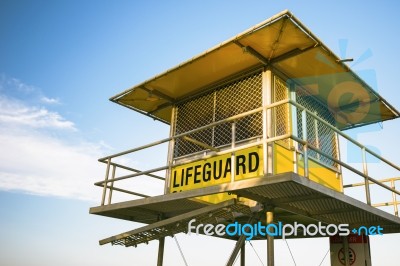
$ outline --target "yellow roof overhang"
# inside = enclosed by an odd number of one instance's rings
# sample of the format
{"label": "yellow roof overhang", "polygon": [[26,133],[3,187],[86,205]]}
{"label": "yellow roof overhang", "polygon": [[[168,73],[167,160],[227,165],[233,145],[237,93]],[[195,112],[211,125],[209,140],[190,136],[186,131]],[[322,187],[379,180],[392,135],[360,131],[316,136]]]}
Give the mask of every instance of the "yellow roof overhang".
{"label": "yellow roof overhang", "polygon": [[399,112],[380,96],[335,55],[297,19],[288,11],[284,11],[234,37],[167,71],[112,97],[110,100],[166,123],[170,123],[172,105],[188,97],[202,92],[233,77],[255,69],[268,66],[282,73],[311,94],[327,105],[335,115],[338,128],[344,129],[382,121],[399,117]]}

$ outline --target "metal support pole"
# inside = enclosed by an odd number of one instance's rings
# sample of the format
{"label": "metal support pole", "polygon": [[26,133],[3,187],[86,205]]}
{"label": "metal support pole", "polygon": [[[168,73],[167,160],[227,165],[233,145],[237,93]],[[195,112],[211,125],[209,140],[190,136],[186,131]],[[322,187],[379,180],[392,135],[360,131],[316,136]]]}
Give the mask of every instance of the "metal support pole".
{"label": "metal support pole", "polygon": [[172,139],[169,141],[168,150],[168,155],[167,162],[168,168],[166,172],[164,190],[164,194],[165,194],[169,193],[170,187],[170,176],[171,176],[173,160],[174,156],[175,142],[176,141],[173,137],[175,133],[175,128],[176,124],[175,120],[176,106],[172,107],[171,115],[171,119],[169,137]]}
{"label": "metal support pole", "polygon": [[[289,104],[289,107],[291,111],[291,130],[292,134],[298,137],[298,129],[297,112],[297,108],[295,105]],[[296,84],[291,80],[288,81],[289,93],[289,99],[294,102],[296,102]]]}
{"label": "metal support pole", "polygon": [[[340,147],[339,138],[339,134],[336,132],[334,132],[334,139],[336,147],[336,160],[337,158],[340,162],[341,161],[341,157],[340,150],[339,145]],[[344,191],[343,184],[342,169],[342,165],[338,164],[335,165],[337,165],[338,173],[336,174],[340,180],[340,186],[342,190],[342,192]]]}
{"label": "metal support pole", "polygon": [[345,263],[344,265],[346,266],[350,266],[349,249],[348,237],[347,236],[343,236],[342,240],[344,253],[344,257]]}
{"label": "metal support pole", "polygon": [[[366,151],[364,146],[363,148],[361,148],[362,153],[362,157],[363,171],[364,175],[368,177],[368,173],[366,157]],[[368,205],[371,205],[371,201],[369,185],[369,180],[368,178],[364,178],[365,185],[366,201]]]}
{"label": "metal support pole", "polygon": [[302,138],[305,142],[305,144],[303,146],[303,151],[304,169],[304,175],[307,179],[309,177],[308,158],[308,150],[307,143],[308,145],[307,136],[307,114],[305,110],[303,108],[302,113]]}
{"label": "metal support pole", "polygon": [[[314,123],[315,139],[315,147],[319,149],[321,149],[320,144],[319,138],[318,125],[318,120],[316,119],[314,119]],[[321,157],[320,153],[317,153],[316,156],[319,161],[320,159],[320,155]],[[317,115],[316,111],[315,114],[316,115]]]}
{"label": "metal support pole", "polygon": [[158,257],[157,262],[157,266],[162,266],[163,264],[164,247],[165,243],[165,238],[163,237],[159,239]]}
{"label": "metal support pole", "polygon": [[240,266],[245,266],[245,244],[244,242],[241,248],[241,255],[240,253],[241,257]]}
{"label": "metal support pole", "polygon": [[[267,266],[274,266],[274,237],[270,234],[268,234],[267,237]],[[272,223],[273,223],[274,217],[273,208],[270,209],[266,211],[266,220],[267,226]]]}
{"label": "metal support pole", "polygon": [[[274,158],[273,152],[274,142],[269,142],[267,146],[267,156],[268,154],[267,160],[268,164],[267,173],[272,176],[274,172],[273,168],[274,164],[273,162]],[[273,123],[273,115],[272,108],[271,108],[267,110],[267,138],[271,138],[274,137]],[[273,90],[273,76],[271,71],[267,69],[267,76],[269,76],[269,90],[267,90],[267,104],[272,104]],[[275,121],[274,121],[275,124],[277,122]]]}
{"label": "metal support pole", "polygon": [[[396,216],[400,216],[398,214],[397,197],[396,193],[392,192],[392,198],[394,207],[394,211]],[[390,180],[392,189],[396,189],[395,186],[395,180],[393,179]]]}
{"label": "metal support pole", "polygon": [[239,251],[240,251],[243,246],[245,242],[246,236],[243,234],[242,234],[237,241],[233,251],[226,265],[227,266],[232,266],[234,263]]}
{"label": "metal support pole", "polygon": [[[236,165],[235,162],[235,152],[234,150],[231,154],[231,182],[234,182],[235,180]],[[236,123],[234,120],[231,125],[232,140],[231,147],[233,149],[235,148],[236,132]]]}
{"label": "metal support pole", "polygon": [[113,181],[111,183],[110,190],[109,188],[109,193],[108,204],[111,204],[112,196],[113,191],[114,181],[116,170],[116,165],[113,165],[112,175],[112,179]]}
{"label": "metal support pole", "polygon": [[110,167],[111,162],[111,158],[108,158],[106,171],[104,184],[102,196],[101,206],[103,206],[105,202],[106,192],[108,180]]}
{"label": "metal support pole", "polygon": [[[247,237],[246,235],[242,234],[238,239],[230,257],[226,265],[227,266],[231,266],[233,265],[238,254],[241,249],[244,249],[245,241]],[[255,220],[254,214],[248,221],[247,223],[250,224],[252,224]]]}
{"label": "metal support pole", "polygon": [[[297,108],[295,105],[289,104],[290,114],[290,131],[294,136],[298,137],[298,127],[297,112]],[[298,174],[298,152],[297,154],[298,148],[298,143],[292,140],[290,140],[292,144],[293,150],[294,173]],[[289,99],[294,102],[296,102],[296,84],[291,79],[287,81],[287,82],[289,90]]]}
{"label": "metal support pole", "polygon": [[267,139],[267,129],[266,131],[267,125],[267,95],[266,91],[271,88],[267,85],[269,81],[269,78],[266,73],[267,72],[263,72],[262,81],[262,108],[263,106],[262,113],[262,122],[263,142],[263,175],[267,175],[268,162],[267,161],[268,156]]}
{"label": "metal support pole", "polygon": [[263,111],[263,160],[264,174],[269,175],[273,174],[273,142],[267,144],[267,139],[273,137],[272,116],[272,112],[271,108],[267,109],[266,107],[272,103],[272,82],[273,84],[272,78],[272,74],[271,70],[267,69],[267,70],[263,72],[262,87],[262,91],[263,101],[262,103],[264,108]]}

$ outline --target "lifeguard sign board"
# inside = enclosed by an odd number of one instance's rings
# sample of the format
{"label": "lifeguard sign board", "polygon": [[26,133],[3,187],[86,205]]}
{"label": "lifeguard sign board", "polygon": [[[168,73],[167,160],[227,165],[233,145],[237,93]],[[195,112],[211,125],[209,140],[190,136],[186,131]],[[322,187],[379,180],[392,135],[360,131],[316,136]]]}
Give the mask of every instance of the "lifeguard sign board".
{"label": "lifeguard sign board", "polygon": [[174,193],[177,192],[225,183],[232,182],[232,174],[233,172],[236,180],[240,180],[249,178],[258,177],[263,175],[263,155],[261,147],[257,146],[241,150],[236,152],[232,164],[232,158],[231,153],[228,153],[206,159],[202,159],[186,164],[172,168],[170,183],[170,192]]}

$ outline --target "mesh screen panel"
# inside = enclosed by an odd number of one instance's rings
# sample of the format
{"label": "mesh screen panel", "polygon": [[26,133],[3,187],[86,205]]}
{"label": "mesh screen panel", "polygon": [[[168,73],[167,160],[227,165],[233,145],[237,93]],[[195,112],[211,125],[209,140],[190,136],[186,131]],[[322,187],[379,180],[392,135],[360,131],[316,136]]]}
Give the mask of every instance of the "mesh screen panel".
{"label": "mesh screen panel", "polygon": [[[241,113],[255,109],[262,106],[262,76],[260,72],[243,78],[221,87],[215,89],[207,94],[187,101],[177,105],[176,120],[176,129],[175,134],[180,134]],[[219,147],[232,143],[232,131],[230,123],[225,123],[190,135],[189,137],[202,142],[210,146]],[[238,120],[236,126],[236,137],[235,141],[243,140],[262,135],[262,113],[257,113]],[[205,150],[205,148],[192,143],[186,140],[178,139],[175,144],[174,157],[178,157],[198,152]]]}
{"label": "mesh screen panel", "polygon": [[[318,121],[309,115],[306,116],[307,137],[308,142],[334,158],[338,159],[336,138],[335,137],[335,132],[329,128],[329,127]],[[329,110],[326,105],[323,104],[303,90],[300,89],[296,91],[296,101],[301,105],[321,118],[325,121],[332,125],[335,125],[335,120],[332,114]],[[335,162],[328,158],[319,154],[311,149],[309,151],[309,156],[326,164],[332,166],[337,166]],[[297,110],[298,137],[302,139],[303,134],[301,110]]]}
{"label": "mesh screen panel", "polygon": [[[284,135],[290,132],[290,127],[289,104],[284,104],[276,107],[272,109],[275,117],[275,136],[279,136]],[[283,80],[282,80],[276,76],[274,78],[274,102],[278,102],[283,100],[288,99],[288,88]],[[286,139],[279,141],[280,144],[289,147],[290,143],[290,139]]]}

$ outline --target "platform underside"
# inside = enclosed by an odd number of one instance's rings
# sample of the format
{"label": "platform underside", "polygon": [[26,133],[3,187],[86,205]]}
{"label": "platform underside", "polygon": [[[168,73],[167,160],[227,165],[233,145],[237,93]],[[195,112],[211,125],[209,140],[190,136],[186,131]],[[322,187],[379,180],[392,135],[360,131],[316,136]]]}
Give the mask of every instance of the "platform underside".
{"label": "platform underside", "polygon": [[[187,231],[187,221],[194,218],[202,219],[208,223],[230,222],[235,221],[246,223],[252,215],[258,220],[264,223],[265,219],[263,212],[255,215],[255,210],[241,204],[240,200],[228,201],[217,206],[197,200],[196,197],[224,192],[228,192],[238,196],[254,200],[265,206],[274,206],[274,221],[279,221],[284,224],[297,222],[305,225],[314,224],[321,222],[325,224],[349,224],[350,229],[361,226],[381,226],[384,233],[400,233],[400,218],[335,191],[318,184],[294,173],[284,173],[279,175],[256,178],[183,192],[157,196],[91,208],[89,213],[142,223],[149,225],[100,241],[101,244],[109,243],[120,244],[128,246],[140,244],[159,237],[166,236]],[[211,219],[204,218],[215,216]]]}

